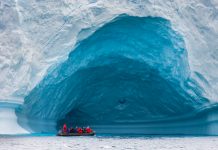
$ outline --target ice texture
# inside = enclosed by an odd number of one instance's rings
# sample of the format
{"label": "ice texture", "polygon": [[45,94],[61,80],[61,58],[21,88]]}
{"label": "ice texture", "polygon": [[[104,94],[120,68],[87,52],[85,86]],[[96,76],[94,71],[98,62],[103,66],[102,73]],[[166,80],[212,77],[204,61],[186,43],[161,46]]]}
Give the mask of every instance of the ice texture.
{"label": "ice texture", "polygon": [[29,133],[26,130],[19,126],[17,122],[17,118],[15,112],[15,110],[10,107],[11,108],[6,107],[2,107],[1,109],[0,107],[0,118],[1,122],[0,125],[1,131],[0,129],[0,134],[20,134]]}
{"label": "ice texture", "polygon": [[61,150],[59,149],[67,150],[71,149],[72,150],[82,149],[99,150],[114,150],[127,149],[148,150],[167,150],[171,149],[176,150],[197,150],[201,149],[216,150],[218,145],[218,138],[214,136],[212,137],[143,137],[118,137],[120,136],[114,137],[100,137],[102,136],[94,137],[66,137],[44,136],[0,136],[0,143],[1,141],[0,149],[5,150],[9,150],[7,149],[14,150],[33,149],[48,150],[46,149]]}
{"label": "ice texture", "polygon": [[[51,126],[57,122],[62,123],[65,119],[73,117],[76,121],[82,117],[80,124],[93,124],[97,125],[101,122],[114,125],[120,124],[116,120],[123,122],[134,122],[153,121],[162,120],[196,114],[203,111],[203,114],[207,114],[207,109],[213,109],[218,99],[218,52],[218,2],[214,0],[196,0],[190,1],[186,0],[164,1],[159,0],[151,1],[132,0],[127,1],[123,0],[102,0],[96,1],[90,0],[76,1],[64,0],[66,1],[54,0],[50,1],[32,0],[26,2],[22,0],[9,0],[0,2],[0,102],[25,104],[16,110],[21,122],[36,122],[30,120],[42,120],[40,127],[44,125],[43,119],[51,121]],[[203,115],[200,122],[209,121],[213,116]],[[93,119],[82,118],[88,114],[92,114]],[[116,117],[107,115],[113,111]],[[204,133],[209,133],[207,125]],[[105,113],[108,118],[101,118]],[[30,130],[40,131],[40,128]],[[214,131],[210,127],[210,134]],[[104,99],[108,105],[103,104]],[[139,103],[134,102],[139,99]],[[137,109],[136,113],[131,113]],[[143,118],[138,120],[143,114]],[[147,31],[146,28],[152,29]]]}

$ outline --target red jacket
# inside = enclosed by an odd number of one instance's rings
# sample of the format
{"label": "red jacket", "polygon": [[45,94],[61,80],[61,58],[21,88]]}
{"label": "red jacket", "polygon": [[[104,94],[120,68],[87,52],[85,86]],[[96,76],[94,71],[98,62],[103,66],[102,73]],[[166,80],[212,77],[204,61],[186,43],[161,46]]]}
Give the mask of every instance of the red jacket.
{"label": "red jacket", "polygon": [[78,133],[82,133],[83,132],[81,128],[78,128],[77,131]]}
{"label": "red jacket", "polygon": [[88,127],[87,129],[86,127],[86,132],[89,133],[93,132],[92,131],[92,129]]}
{"label": "red jacket", "polygon": [[63,132],[67,132],[67,125],[65,123],[63,126]]}

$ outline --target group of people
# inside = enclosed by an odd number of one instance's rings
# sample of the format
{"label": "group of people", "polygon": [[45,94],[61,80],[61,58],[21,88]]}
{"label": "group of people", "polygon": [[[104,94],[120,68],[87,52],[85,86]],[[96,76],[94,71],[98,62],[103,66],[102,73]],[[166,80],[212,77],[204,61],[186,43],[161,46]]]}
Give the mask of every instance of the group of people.
{"label": "group of people", "polygon": [[85,127],[87,128],[83,127],[84,128],[78,127],[74,128],[70,127],[71,128],[67,128],[67,126],[65,123],[62,128],[62,133],[68,133],[66,134],[71,133],[80,133],[78,134],[87,133],[91,133],[94,131],[89,127]]}

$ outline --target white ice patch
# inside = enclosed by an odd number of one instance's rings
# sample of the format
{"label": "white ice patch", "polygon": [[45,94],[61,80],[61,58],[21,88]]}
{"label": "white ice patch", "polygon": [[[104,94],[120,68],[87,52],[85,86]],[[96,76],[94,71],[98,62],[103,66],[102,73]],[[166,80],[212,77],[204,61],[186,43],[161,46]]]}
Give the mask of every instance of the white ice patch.
{"label": "white ice patch", "polygon": [[17,116],[16,116],[14,108],[0,108],[0,134],[27,134],[28,132],[18,125],[17,120]]}

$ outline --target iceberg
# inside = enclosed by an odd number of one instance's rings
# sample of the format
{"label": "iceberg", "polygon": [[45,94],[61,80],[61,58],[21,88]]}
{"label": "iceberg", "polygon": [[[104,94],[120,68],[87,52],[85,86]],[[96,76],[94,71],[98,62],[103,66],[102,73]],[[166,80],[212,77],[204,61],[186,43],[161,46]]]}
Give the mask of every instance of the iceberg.
{"label": "iceberg", "polygon": [[[207,1],[185,1],[181,5],[180,1],[171,1],[167,2],[157,1],[93,1],[89,0],[81,2],[63,1],[54,0],[50,2],[40,1],[31,1],[26,3],[21,0],[6,2],[1,2],[1,15],[3,19],[0,23],[1,54],[0,59],[1,78],[0,105],[2,109],[6,108],[4,102],[11,103],[6,107],[15,110],[17,118],[13,118],[23,131],[23,128],[29,132],[56,132],[64,122],[73,126],[78,125],[82,126],[91,125],[99,133],[130,134],[198,134],[217,135],[217,106],[218,74],[217,70],[218,66],[217,50],[218,24],[217,14],[218,4],[215,0]],[[5,118],[0,117],[1,121],[5,122]],[[15,102],[20,104],[14,106]]]}

